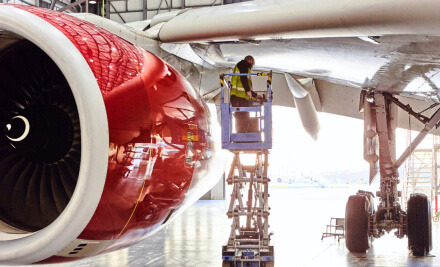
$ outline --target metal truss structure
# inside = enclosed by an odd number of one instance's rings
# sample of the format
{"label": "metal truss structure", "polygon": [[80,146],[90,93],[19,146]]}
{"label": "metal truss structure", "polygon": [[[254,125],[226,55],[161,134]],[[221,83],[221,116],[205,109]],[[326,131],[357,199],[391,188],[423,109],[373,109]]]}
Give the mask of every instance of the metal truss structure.
{"label": "metal truss structure", "polygon": [[123,23],[130,22],[126,19],[124,19],[123,14],[130,18],[130,14],[142,13],[142,17],[136,16],[138,19],[147,20],[162,12],[168,12],[183,9],[216,6],[247,1],[251,0],[201,0],[197,1],[185,0],[133,0],[129,2],[128,0],[76,0],[78,1],[61,0],[0,0],[0,3],[22,4],[57,10],[61,12],[65,11],[67,12],[84,13],[93,13],[107,18],[112,20],[112,15],[116,15]]}

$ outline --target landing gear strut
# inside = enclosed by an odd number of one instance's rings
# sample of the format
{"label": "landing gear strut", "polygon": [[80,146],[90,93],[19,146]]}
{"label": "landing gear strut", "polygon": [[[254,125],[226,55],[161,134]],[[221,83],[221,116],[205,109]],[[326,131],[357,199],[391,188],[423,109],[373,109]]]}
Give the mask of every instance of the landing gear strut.
{"label": "landing gear strut", "polygon": [[[370,163],[370,185],[380,169],[380,190],[375,195],[380,198],[376,212],[372,200],[374,194],[361,191],[349,198],[346,208],[346,248],[352,252],[365,252],[370,248],[372,239],[381,237],[385,233],[394,230],[397,237],[402,239],[406,234],[408,237],[408,248],[417,256],[426,256],[432,248],[431,223],[431,215],[430,202],[425,194],[412,194],[408,202],[408,212],[402,210],[399,201],[401,194],[396,187],[399,182],[397,170],[400,166],[429,132],[440,120],[440,109],[436,111],[432,117],[428,118],[414,112],[410,107],[403,104],[397,99],[390,95],[363,91],[361,95],[361,101],[364,112],[364,159]],[[424,128],[398,160],[396,158],[395,131],[397,126],[397,105],[425,124]]]}

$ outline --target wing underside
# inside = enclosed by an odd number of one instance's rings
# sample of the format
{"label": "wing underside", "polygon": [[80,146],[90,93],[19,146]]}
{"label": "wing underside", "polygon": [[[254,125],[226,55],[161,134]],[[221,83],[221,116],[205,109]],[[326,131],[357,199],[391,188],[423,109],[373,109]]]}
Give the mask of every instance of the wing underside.
{"label": "wing underside", "polygon": [[[440,28],[434,26],[440,24],[440,2],[427,0],[417,1],[404,1],[400,0],[378,1],[317,0],[313,1],[252,1],[231,5],[189,10],[161,21],[157,37],[161,42],[164,50],[181,57],[177,51],[191,50],[203,60],[215,66],[232,67],[247,54],[253,55],[256,60],[256,69],[271,70],[282,74],[279,89],[274,85],[275,94],[281,95],[279,105],[294,106],[294,102],[286,89],[284,72],[301,77],[313,78],[316,82],[317,93],[320,99],[317,110],[353,117],[361,118],[359,111],[359,95],[361,90],[374,90],[403,96],[402,101],[413,105],[415,110],[420,111],[438,102],[440,56],[438,48],[440,43]],[[399,126],[407,128],[408,120],[405,114]],[[180,46],[187,49],[175,49]],[[424,115],[430,116],[429,111]]]}

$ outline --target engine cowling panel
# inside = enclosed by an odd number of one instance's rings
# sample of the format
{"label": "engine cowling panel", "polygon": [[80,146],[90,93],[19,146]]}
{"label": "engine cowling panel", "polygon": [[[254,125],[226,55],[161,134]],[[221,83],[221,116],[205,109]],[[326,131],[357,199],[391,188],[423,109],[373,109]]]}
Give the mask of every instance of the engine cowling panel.
{"label": "engine cowling panel", "polygon": [[[77,184],[71,197],[65,200],[66,207],[47,227],[43,225],[41,232],[48,231],[63,220],[73,219],[74,215],[65,214],[75,208],[87,215],[78,222],[72,221],[77,234],[71,233],[75,238],[64,238],[34,233],[30,229],[2,222],[9,230],[15,227],[16,233],[23,232],[23,237],[12,237],[29,246],[40,237],[50,244],[49,238],[57,240],[47,252],[37,254],[29,247],[28,259],[15,255],[11,246],[5,239],[0,241],[0,262],[9,263],[56,262],[89,256],[126,247],[143,239],[158,230],[212,187],[222,173],[224,165],[223,156],[218,153],[219,145],[211,133],[211,120],[207,106],[183,76],[158,57],[117,37],[96,26],[61,13],[25,6],[2,5],[0,9],[0,29],[4,29],[7,34],[24,39],[20,42],[34,43],[58,65],[74,95],[79,115],[79,124],[74,132],[81,132],[77,139],[82,140],[79,157],[81,161]],[[73,54],[70,61],[56,55],[52,47],[46,45],[44,37],[34,40],[32,33],[25,31],[2,15],[2,8],[14,16],[37,16],[31,20],[44,25],[43,20],[65,36],[76,49],[63,52]],[[93,108],[91,99],[86,103],[77,95],[94,90],[98,88],[101,98]],[[92,188],[96,188],[94,197],[90,204],[81,203],[88,212],[81,210],[79,196],[89,196]],[[65,69],[76,64],[76,60],[87,63],[88,68],[82,67],[81,72],[71,74]],[[81,86],[75,82],[85,72],[90,72]],[[101,173],[83,170],[96,163]],[[8,48],[15,46],[14,42],[4,45],[0,58]],[[101,113],[106,114],[107,120],[99,119]],[[13,252],[2,253],[2,248],[7,248]],[[65,231],[69,231],[70,225],[64,223]],[[7,199],[0,206],[8,206]],[[98,105],[102,100],[104,109]],[[107,175],[102,173],[105,166]],[[87,126],[93,122],[98,125]],[[107,142],[107,149],[102,147]],[[65,149],[59,153],[66,154]],[[48,35],[47,39],[54,38]]]}

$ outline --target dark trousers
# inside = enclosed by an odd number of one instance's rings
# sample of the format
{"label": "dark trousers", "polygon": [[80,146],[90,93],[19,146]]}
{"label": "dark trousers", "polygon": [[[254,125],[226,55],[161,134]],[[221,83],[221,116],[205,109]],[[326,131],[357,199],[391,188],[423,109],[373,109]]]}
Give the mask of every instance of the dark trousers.
{"label": "dark trousers", "polygon": [[[250,120],[250,116],[249,112],[236,112],[234,113],[235,121],[235,128],[237,133],[244,133],[248,132],[249,124]],[[249,101],[246,99],[232,95],[231,94],[230,100],[231,106],[236,107],[249,107]]]}

